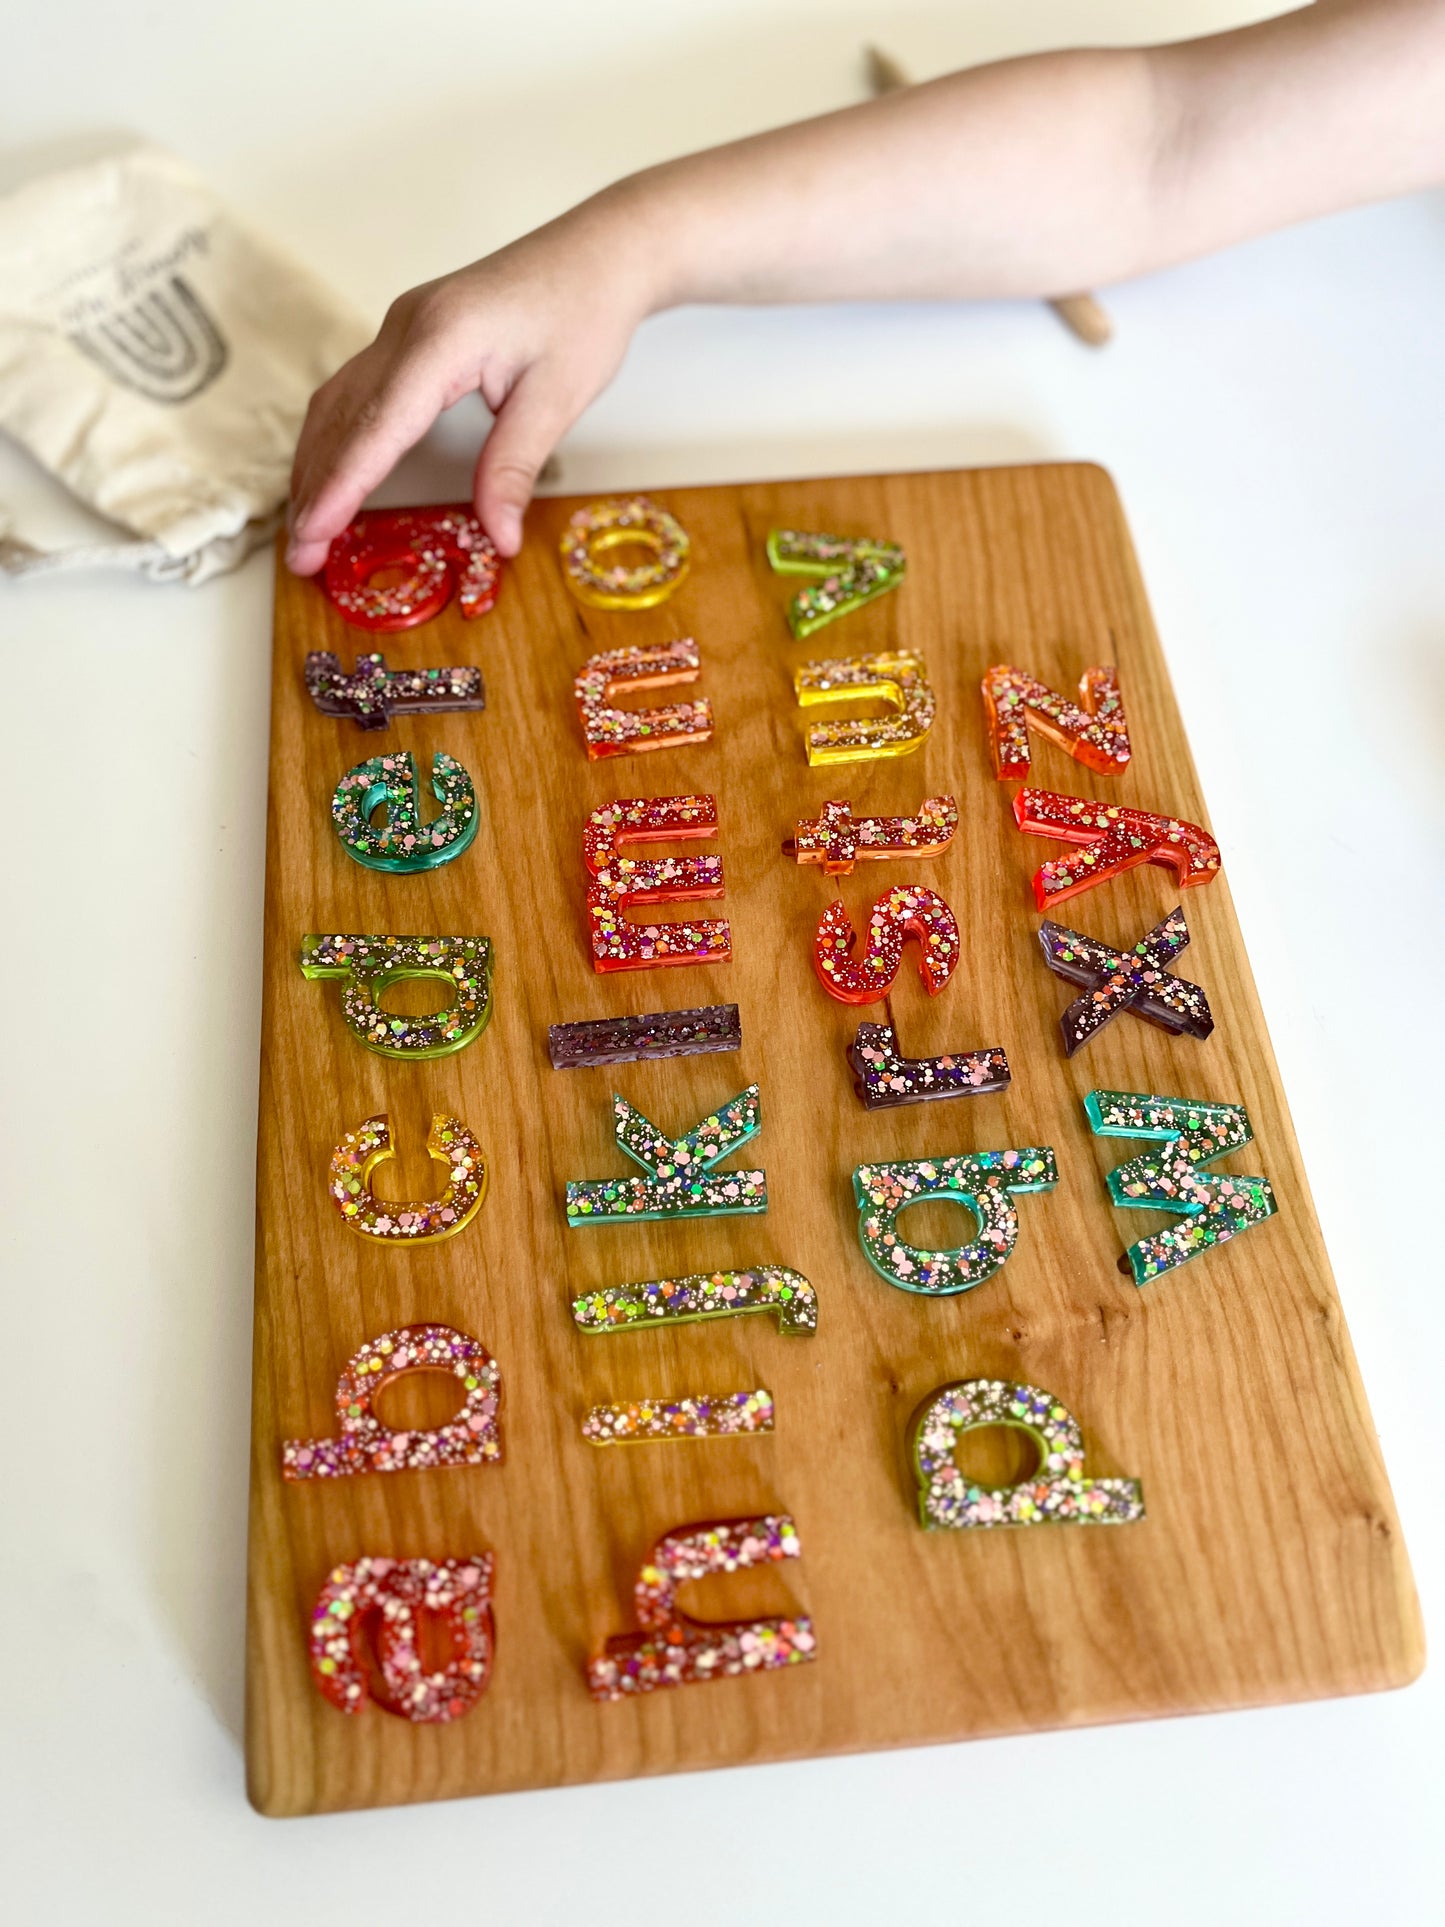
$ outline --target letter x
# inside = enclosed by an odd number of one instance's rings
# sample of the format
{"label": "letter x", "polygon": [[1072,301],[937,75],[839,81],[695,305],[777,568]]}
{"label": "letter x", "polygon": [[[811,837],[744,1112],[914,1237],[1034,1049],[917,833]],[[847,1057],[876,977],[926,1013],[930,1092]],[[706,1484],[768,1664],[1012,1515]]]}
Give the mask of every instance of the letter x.
{"label": "letter x", "polygon": [[1186,1033],[1202,1040],[1210,1035],[1214,1025],[1207,997],[1201,986],[1170,975],[1170,966],[1191,940],[1182,909],[1176,908],[1129,951],[1119,951],[1099,940],[1047,920],[1040,926],[1039,939],[1046,964],[1055,974],[1086,989],[1060,1016],[1066,1055],[1071,1056],[1124,1009],[1174,1035]]}

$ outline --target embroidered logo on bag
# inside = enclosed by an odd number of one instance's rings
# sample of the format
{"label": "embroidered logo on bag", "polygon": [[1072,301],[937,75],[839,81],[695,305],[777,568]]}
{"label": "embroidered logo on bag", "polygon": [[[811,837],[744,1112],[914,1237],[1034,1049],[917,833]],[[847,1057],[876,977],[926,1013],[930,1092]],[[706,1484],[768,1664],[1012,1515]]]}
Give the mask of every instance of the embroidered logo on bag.
{"label": "embroidered logo on bag", "polygon": [[88,325],[70,331],[69,340],[116,381],[158,403],[177,405],[200,393],[221,374],[230,358],[226,341],[187,281],[177,273],[166,281]]}

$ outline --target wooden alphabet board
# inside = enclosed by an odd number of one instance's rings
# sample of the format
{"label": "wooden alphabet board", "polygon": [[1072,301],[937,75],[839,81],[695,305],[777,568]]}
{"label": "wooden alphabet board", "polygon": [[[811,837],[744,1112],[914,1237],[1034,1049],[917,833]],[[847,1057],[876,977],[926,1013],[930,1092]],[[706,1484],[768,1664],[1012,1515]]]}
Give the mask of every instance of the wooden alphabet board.
{"label": "wooden alphabet board", "polygon": [[[563,584],[557,542],[575,501],[538,501],[493,613],[465,622],[454,603],[425,626],[379,638],[347,626],[316,585],[278,572],[266,895],[249,1584],[247,1752],[251,1798],[265,1814],[290,1815],[1377,1690],[1409,1681],[1423,1657],[1407,1557],[1232,905],[1227,874],[1182,896],[1170,871],[1138,868],[1062,905],[1059,921],[1128,947],[1182,901],[1193,938],[1178,971],[1207,988],[1217,1027],[1204,1042],[1121,1016],[1071,1060],[1061,1051],[1059,1014],[1076,993],[1043,966],[1030,876],[1063,846],[1021,834],[989,762],[979,680],[990,663],[1011,662],[1069,693],[1088,664],[1117,663],[1135,750],[1123,775],[1094,775],[1033,732],[1033,784],[1209,821],[1113,486],[1097,467],[1058,465],[669,491],[693,544],[692,573],[669,602],[637,614],[583,608]],[[330,1570],[364,1555],[435,1558],[494,1554],[496,1650],[490,1688],[467,1716],[436,1726],[328,1705],[308,1673],[308,1618]],[[911,1415],[940,1386],[978,1376],[1046,1387],[1082,1424],[1090,1473],[1140,1479],[1148,1516],[1115,1529],[921,1530],[908,1440]],[[596,1705],[583,1668],[609,1635],[632,1630],[634,1580],[658,1537],[678,1525],[773,1512],[796,1520],[800,1559],[694,1585],[683,1602],[702,1619],[806,1612],[817,1629],[813,1664]],[[283,1484],[282,1441],[334,1433],[337,1375],[368,1338],[426,1320],[478,1337],[500,1368],[503,1462]],[[587,813],[612,798],[713,793],[726,883],[731,963],[598,975],[589,962],[581,839]],[[844,1055],[863,1011],[829,999],[811,968],[812,932],[834,896],[862,923],[875,895],[902,881],[927,883],[957,912],[962,960],[941,996],[925,996],[908,947],[891,1005],[908,1056],[1003,1045],[1014,1073],[1004,1093],[868,1112]],[[1143,1144],[1092,1136],[1081,1101],[1096,1086],[1245,1105],[1255,1141],[1214,1169],[1267,1175],[1278,1215],[1141,1289],[1118,1269],[1121,1247],[1169,1220],[1111,1207],[1104,1177]],[[1020,1146],[1053,1147],[1058,1188],[1017,1200],[1022,1232],[1007,1266],[975,1290],[934,1300],[893,1288],[864,1261],[850,1175],[859,1163]],[[411,1065],[364,1050],[344,1026],[337,984],[306,981],[297,957],[306,932],[487,935],[496,949],[495,1014],[481,1038],[453,1056]],[[756,1079],[764,1127],[737,1162],[767,1169],[767,1215],[568,1228],[564,1184],[634,1171],[612,1140],[614,1090],[676,1136]],[[353,862],[331,828],[330,797],[348,768],[382,751],[440,749],[466,766],[480,798],[480,834],[460,859],[422,875],[391,876]],[[375,1184],[391,1200],[437,1195],[424,1141],[434,1112],[459,1115],[485,1146],[491,1189],[476,1220],[445,1242],[381,1249],[351,1232],[327,1192],[332,1149],[364,1119],[385,1112],[399,1151]],[[791,673],[806,659],[904,647],[924,654],[938,717],[918,754],[833,769],[809,767]],[[711,743],[594,762],[585,756],[571,681],[594,651],[693,636],[718,725]],[[768,1316],[584,1335],[571,1300],[609,1285],[761,1264],[793,1266],[817,1289],[817,1333],[786,1333]],[[305,652],[381,649],[392,666],[480,664],[486,711],[402,718],[374,733],[317,712],[302,683]],[[798,580],[770,573],[764,543],[773,526],[886,536],[907,550],[905,585],[799,644],[784,619]],[[546,1053],[550,1023],[726,1002],[741,1006],[741,1052],[555,1072]],[[943,855],[827,876],[780,853],[796,822],[839,796],[867,814],[904,814],[943,791],[958,797],[962,823]],[[594,1447],[579,1428],[597,1402],[757,1388],[773,1393],[777,1429],[755,1437]],[[960,1245],[974,1234],[963,1206],[916,1205],[906,1235],[922,1245]],[[389,1424],[436,1425],[455,1407],[431,1378],[398,1385]],[[1006,1432],[968,1439],[970,1474],[996,1485],[1021,1474]]]}

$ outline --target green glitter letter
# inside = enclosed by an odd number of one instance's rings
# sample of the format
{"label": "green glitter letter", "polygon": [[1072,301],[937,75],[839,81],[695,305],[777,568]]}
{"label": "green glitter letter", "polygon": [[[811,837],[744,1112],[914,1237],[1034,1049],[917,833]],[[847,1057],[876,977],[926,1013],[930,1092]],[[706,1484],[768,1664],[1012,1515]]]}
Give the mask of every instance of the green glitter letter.
{"label": "green glitter letter", "polygon": [[787,614],[794,638],[802,640],[827,623],[852,612],[900,585],[906,572],[906,558],[900,546],[882,539],[842,537],[830,534],[774,529],[767,538],[767,557],[774,572],[815,577],[818,586],[801,590],[793,599]]}
{"label": "green glitter letter", "polygon": [[1271,1217],[1277,1209],[1271,1187],[1265,1177],[1206,1174],[1199,1168],[1245,1146],[1253,1136],[1246,1110],[1239,1106],[1096,1089],[1083,1102],[1095,1135],[1156,1139],[1162,1149],[1144,1153],[1112,1169],[1107,1179],[1111,1200],[1117,1208],[1143,1208],[1184,1214],[1179,1222],[1132,1245],[1125,1254],[1138,1286]]}
{"label": "green glitter letter", "polygon": [[812,1334],[818,1327],[817,1295],[809,1280],[795,1270],[780,1266],[760,1266],[752,1268],[633,1283],[589,1293],[573,1301],[573,1318],[580,1330],[590,1334],[738,1316],[754,1312],[776,1312],[781,1334]]}
{"label": "green glitter letter", "polygon": [[[1018,1236],[1018,1216],[1009,1194],[1052,1190],[1058,1182],[1054,1152],[1047,1146],[858,1166],[853,1177],[861,1245],[871,1264],[889,1283],[911,1292],[929,1295],[952,1295],[971,1289],[996,1273],[1011,1255]],[[904,1242],[895,1229],[897,1217],[909,1205],[929,1197],[950,1198],[967,1206],[979,1221],[978,1239],[963,1247],[946,1250],[925,1250]]]}
{"label": "green glitter letter", "polygon": [[[441,1057],[463,1048],[481,1034],[491,1016],[492,945],[487,937],[309,934],[303,937],[299,964],[306,978],[342,980],[342,1011],[351,1033],[368,1049],[385,1056],[414,1061]],[[416,1016],[387,1011],[380,1001],[390,984],[410,979],[431,979],[448,985],[450,999],[442,1009]]]}

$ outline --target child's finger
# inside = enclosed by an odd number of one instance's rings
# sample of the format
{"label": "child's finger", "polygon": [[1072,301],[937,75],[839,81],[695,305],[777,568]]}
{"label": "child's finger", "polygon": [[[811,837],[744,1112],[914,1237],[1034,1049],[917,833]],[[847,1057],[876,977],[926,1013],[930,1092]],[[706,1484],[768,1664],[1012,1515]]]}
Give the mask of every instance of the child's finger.
{"label": "child's finger", "polygon": [[334,469],[336,454],[365,393],[369,392],[373,378],[367,373],[375,352],[369,349],[342,368],[313,395],[304,420],[293,463],[288,514],[287,565],[301,575],[314,573],[324,561],[328,539],[308,539],[306,534],[317,493]]}
{"label": "child's finger", "polygon": [[331,540],[347,526],[371,490],[388,474],[400,456],[416,444],[433,424],[445,405],[444,380],[429,358],[410,357],[397,362],[379,379],[348,398],[351,402],[317,425],[315,448],[308,459],[294,510],[287,562],[297,573],[313,573],[323,564]]}
{"label": "child's finger", "polygon": [[486,531],[503,555],[514,556],[522,545],[522,515],[530,502],[539,470],[579,411],[541,362],[527,370],[513,388],[498,413],[480,454],[474,481],[474,505]]}

